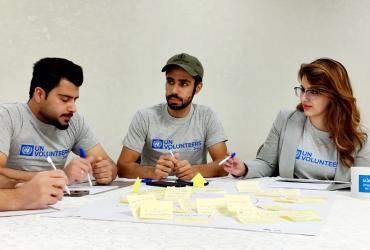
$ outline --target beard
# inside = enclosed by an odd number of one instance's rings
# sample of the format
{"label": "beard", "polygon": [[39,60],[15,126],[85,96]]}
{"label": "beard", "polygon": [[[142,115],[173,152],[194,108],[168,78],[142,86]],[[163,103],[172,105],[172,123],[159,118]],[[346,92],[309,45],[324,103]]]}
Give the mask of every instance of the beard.
{"label": "beard", "polygon": [[[41,113],[42,117],[45,119],[46,123],[54,126],[60,130],[66,130],[69,126],[69,122],[66,124],[61,124],[59,120],[56,118],[44,113]],[[74,115],[72,114],[64,114],[60,116],[62,116],[71,118]]]}
{"label": "beard", "polygon": [[[175,110],[180,110],[184,109],[192,103],[192,100],[194,96],[194,94],[189,98],[185,101],[180,97],[176,94],[173,94],[166,96],[167,104],[170,108],[170,109]],[[175,98],[181,101],[179,102],[181,103],[177,104],[170,103],[171,98]]]}

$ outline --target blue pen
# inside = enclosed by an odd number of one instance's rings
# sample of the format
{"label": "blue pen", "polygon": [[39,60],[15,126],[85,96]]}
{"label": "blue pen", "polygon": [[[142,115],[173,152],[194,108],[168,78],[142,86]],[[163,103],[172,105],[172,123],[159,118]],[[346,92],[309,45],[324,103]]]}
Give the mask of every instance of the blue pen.
{"label": "blue pen", "polygon": [[221,161],[220,160],[219,165],[221,165],[225,163],[225,162],[231,158],[234,158],[236,155],[236,153],[232,153],[232,154],[228,156]]}
{"label": "blue pen", "polygon": [[[86,158],[86,153],[82,147],[80,147],[79,151],[81,159],[82,158]],[[89,173],[87,175],[88,181],[90,186],[93,186]]]}
{"label": "blue pen", "polygon": [[86,158],[86,153],[83,148],[81,148],[80,147],[79,152],[81,158]]}
{"label": "blue pen", "polygon": [[150,179],[143,179],[142,178],[141,183],[150,183],[154,180]]}

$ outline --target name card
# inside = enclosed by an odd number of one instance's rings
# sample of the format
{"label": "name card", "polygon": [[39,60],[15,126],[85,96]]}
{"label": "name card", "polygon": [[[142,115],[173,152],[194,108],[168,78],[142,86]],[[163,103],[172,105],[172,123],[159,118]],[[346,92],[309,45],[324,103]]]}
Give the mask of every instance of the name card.
{"label": "name card", "polygon": [[351,167],[351,193],[353,197],[362,198],[370,198],[370,167]]}
{"label": "name card", "polygon": [[359,192],[365,193],[369,193],[370,191],[370,175],[359,175]]}

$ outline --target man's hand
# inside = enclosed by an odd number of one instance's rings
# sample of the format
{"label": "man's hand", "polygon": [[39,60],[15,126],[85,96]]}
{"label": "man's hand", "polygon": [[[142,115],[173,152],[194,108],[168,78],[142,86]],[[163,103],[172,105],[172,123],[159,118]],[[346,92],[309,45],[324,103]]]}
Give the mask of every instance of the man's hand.
{"label": "man's hand", "polygon": [[192,167],[190,163],[186,160],[180,160],[180,155],[179,153],[175,153],[175,157],[177,160],[174,170],[175,171],[175,175],[180,179],[187,180],[191,180],[198,172],[196,168]]}
{"label": "man's hand", "polygon": [[87,175],[92,173],[92,168],[91,166],[92,158],[89,157],[85,159],[79,157],[75,157],[63,170],[68,178],[68,183],[71,184],[76,182],[80,182],[84,181]]}
{"label": "man's hand", "polygon": [[15,187],[17,183],[17,181],[9,178],[0,174],[0,188],[3,189],[11,189]]}
{"label": "man's hand", "polygon": [[169,155],[161,155],[156,164],[154,170],[154,174],[153,179],[159,180],[160,179],[165,178],[171,173],[174,168],[177,161],[177,159]]}
{"label": "man's hand", "polygon": [[187,180],[191,180],[198,172],[194,167],[192,167],[190,163],[186,160],[179,160],[176,165],[174,170],[176,175],[179,179]]}
{"label": "man's hand", "polygon": [[54,170],[52,171],[40,172],[33,177],[30,181],[26,182],[15,190],[18,192],[17,198],[18,200],[16,209],[30,209],[45,208],[49,205],[57,203],[57,201],[62,199],[63,195],[63,190],[68,180],[66,174],[61,170]]}
{"label": "man's hand", "polygon": [[243,176],[246,174],[246,170],[247,170],[244,164],[239,158],[235,157],[233,158],[231,158],[228,160],[223,164],[224,170],[233,175],[238,177]]}
{"label": "man's hand", "polygon": [[108,184],[112,182],[114,177],[113,178],[113,173],[116,167],[114,163],[112,161],[103,159],[102,157],[98,157],[96,161],[92,164],[93,175],[95,179],[98,184]]}

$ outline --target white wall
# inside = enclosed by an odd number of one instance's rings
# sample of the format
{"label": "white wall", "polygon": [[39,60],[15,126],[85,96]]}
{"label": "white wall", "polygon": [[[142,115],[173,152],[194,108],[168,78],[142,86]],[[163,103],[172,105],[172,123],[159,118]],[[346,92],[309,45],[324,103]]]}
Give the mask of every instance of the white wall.
{"label": "white wall", "polygon": [[297,72],[301,63],[308,62],[320,57],[331,57],[343,63],[349,72],[365,124],[369,128],[370,116],[370,77],[369,73],[370,39],[370,2],[365,0],[348,1],[344,0],[333,1],[325,0],[310,1],[214,0],[122,0],[69,1],[50,0],[24,1],[0,0],[0,102],[27,101],[33,63],[43,57],[65,57],[84,67],[85,81],[80,91],[79,111],[87,117],[107,151],[116,160],[121,149],[121,141],[136,110],[164,101],[164,75],[159,71],[167,59],[175,53],[185,52],[198,56],[205,68],[204,87],[201,93],[195,98],[195,102],[211,106],[219,114],[230,140],[228,144],[231,151],[236,151],[241,158],[248,159],[254,157],[256,149],[264,140],[279,109],[294,108],[297,102],[292,89],[297,85]]}

